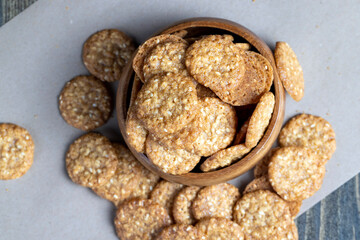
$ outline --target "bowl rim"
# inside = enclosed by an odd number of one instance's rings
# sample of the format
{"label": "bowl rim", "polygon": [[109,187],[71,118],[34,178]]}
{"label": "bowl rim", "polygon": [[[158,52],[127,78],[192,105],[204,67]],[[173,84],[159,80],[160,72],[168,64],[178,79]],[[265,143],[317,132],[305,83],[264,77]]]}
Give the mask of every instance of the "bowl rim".
{"label": "bowl rim", "polygon": [[172,33],[185,29],[195,27],[203,27],[216,28],[230,32],[235,35],[240,36],[253,46],[258,52],[268,59],[273,68],[274,78],[273,83],[274,87],[275,103],[273,114],[268,127],[260,141],[245,157],[229,166],[214,171],[203,173],[188,173],[181,175],[173,175],[164,172],[156,166],[142,153],[137,152],[129,143],[127,139],[125,124],[128,108],[127,103],[129,86],[133,79],[134,72],[132,68],[132,60],[137,51],[135,51],[132,57],[124,68],[120,78],[116,98],[117,121],[123,138],[128,147],[137,159],[148,169],[163,178],[169,181],[189,185],[205,186],[225,182],[235,178],[245,173],[253,167],[257,162],[261,160],[270,149],[277,138],[281,129],[283,123],[285,110],[285,93],[281,82],[277,73],[273,53],[265,42],[247,28],[237,23],[228,20],[217,18],[209,18],[195,18],[185,19],[170,26],[154,34],[153,36]]}

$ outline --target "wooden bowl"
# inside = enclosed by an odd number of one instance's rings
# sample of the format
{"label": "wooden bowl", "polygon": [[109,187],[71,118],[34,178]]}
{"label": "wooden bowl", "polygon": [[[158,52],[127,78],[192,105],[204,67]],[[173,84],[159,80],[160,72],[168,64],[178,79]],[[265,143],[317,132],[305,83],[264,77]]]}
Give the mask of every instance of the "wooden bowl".
{"label": "wooden bowl", "polygon": [[174,175],[165,173],[156,166],[143,154],[136,151],[128,142],[126,135],[125,123],[130,99],[129,95],[132,94],[131,101],[134,101],[135,95],[141,86],[140,82],[135,81],[130,89],[129,89],[133,80],[134,72],[132,68],[131,60],[124,69],[119,84],[117,95],[116,104],[118,123],[123,137],[132,152],[135,156],[145,167],[169,181],[190,185],[205,186],[225,182],[241,175],[251,169],[269,150],[277,138],[282,126],[285,109],[285,93],[276,71],[275,62],[272,52],[266,43],[249,30],[239,24],[227,20],[214,18],[195,18],[185,20],[175,24],[154,35],[169,33],[170,34],[182,30],[188,30],[186,37],[195,37],[203,35],[218,34],[230,34],[234,36],[235,41],[246,42],[252,44],[252,50],[256,50],[269,60],[273,68],[274,72],[273,90],[275,95],[275,105],[273,114],[269,125],[263,137],[255,148],[243,158],[239,161],[227,167],[215,171],[204,173],[195,173],[191,172],[183,175]]}

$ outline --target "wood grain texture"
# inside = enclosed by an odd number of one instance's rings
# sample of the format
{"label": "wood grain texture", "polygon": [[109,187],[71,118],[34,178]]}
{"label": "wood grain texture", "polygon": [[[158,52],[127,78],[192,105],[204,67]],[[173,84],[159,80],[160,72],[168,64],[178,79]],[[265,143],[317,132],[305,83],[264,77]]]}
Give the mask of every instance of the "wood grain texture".
{"label": "wood grain texture", "polygon": [[[326,240],[360,240],[360,173],[358,175],[350,180],[319,203],[297,218],[296,221],[299,231],[299,240],[313,240],[317,239]],[[8,21],[34,2],[37,0],[0,0],[0,26]]]}

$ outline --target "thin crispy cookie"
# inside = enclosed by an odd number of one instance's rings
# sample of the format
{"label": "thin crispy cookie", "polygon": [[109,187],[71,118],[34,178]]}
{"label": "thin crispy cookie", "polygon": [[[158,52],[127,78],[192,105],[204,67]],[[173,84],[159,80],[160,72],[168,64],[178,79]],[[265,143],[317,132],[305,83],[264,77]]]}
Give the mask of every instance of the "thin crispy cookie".
{"label": "thin crispy cookie", "polygon": [[253,192],[259,190],[268,190],[274,192],[274,191],[267,177],[265,176],[263,176],[259,178],[256,178],[253,180],[246,186],[244,192],[243,190],[243,195],[248,194],[246,193]]}
{"label": "thin crispy cookie", "polygon": [[161,180],[155,187],[151,193],[150,198],[153,201],[165,207],[165,208],[170,214],[172,211],[173,203],[175,197],[183,187],[183,185],[181,184],[169,182],[165,180]]}
{"label": "thin crispy cookie", "polygon": [[18,178],[22,176],[29,170],[33,163],[34,151],[35,146],[31,136],[29,132],[25,129],[21,127],[14,124],[8,123],[2,123],[0,126],[0,180],[7,180],[14,179]]}
{"label": "thin crispy cookie", "polygon": [[64,120],[70,125],[76,128],[86,131],[92,130],[105,124],[109,118],[112,108],[111,97],[109,92],[104,84],[93,76],[78,76],[66,83],[59,96],[59,106],[60,112]]}
{"label": "thin crispy cookie", "polygon": [[146,153],[151,162],[158,167],[164,172],[171,174],[178,175],[187,173],[191,171],[197,164],[200,160],[201,156],[196,155],[189,152],[183,149],[171,149],[161,146],[150,134],[146,140]]}
{"label": "thin crispy cookie", "polygon": [[202,156],[209,156],[218,151],[227,147],[232,141],[236,132],[237,122],[237,118],[235,110],[233,107],[223,102],[220,99],[207,97],[203,99],[199,99],[198,110],[192,113],[194,117],[193,121],[181,130],[172,135],[157,139],[164,145],[171,148],[182,148],[194,154]]}
{"label": "thin crispy cookie", "polygon": [[213,240],[226,240],[233,239],[242,240],[244,239],[244,235],[242,230],[240,226],[236,223],[228,219],[224,218],[206,218],[201,220],[196,224],[196,228],[197,228],[200,234],[200,236],[204,236],[204,239]]}
{"label": "thin crispy cookie", "polygon": [[284,199],[290,201],[300,201],[310,197],[317,191],[319,190],[322,184],[325,173],[325,167],[323,164],[319,164],[316,154],[311,149],[299,147],[284,147],[276,151],[271,158],[271,161],[269,165],[269,181],[276,192]]}
{"label": "thin crispy cookie", "polygon": [[117,208],[116,216],[114,221],[117,234],[120,239],[136,239],[149,240],[153,239],[161,232],[164,227],[168,226],[172,223],[170,217],[168,213],[164,207],[149,200],[141,199],[134,199],[124,203]]}
{"label": "thin crispy cookie", "polygon": [[241,143],[244,143],[246,138],[246,135],[250,119],[249,117],[243,124],[238,132],[235,137],[232,145],[237,145]]}
{"label": "thin crispy cookie", "polygon": [[294,146],[305,147],[310,148],[314,150],[318,156],[321,163],[325,163],[329,160],[336,149],[335,133],[330,123],[323,118],[308,114],[301,114],[296,116],[289,120],[289,121],[281,131],[279,135],[279,142],[280,146]]}
{"label": "thin crispy cookie", "polygon": [[198,229],[191,225],[183,224],[174,224],[163,229],[156,239],[157,240],[194,240],[201,239],[198,233]]}
{"label": "thin crispy cookie", "polygon": [[240,194],[238,189],[234,186],[227,183],[224,183],[205,187],[199,191],[192,205],[192,210],[194,217],[198,220],[207,217],[222,217],[232,219],[232,214],[234,205],[236,201],[240,198]]}
{"label": "thin crispy cookie", "polygon": [[113,82],[120,79],[121,74],[123,68],[130,59],[135,49],[135,45],[132,39],[122,32],[118,30],[114,29],[106,29],[98,32],[89,37],[84,44],[83,49],[83,53],[82,55],[84,64],[91,74],[103,81],[109,82]]}
{"label": "thin crispy cookie", "polygon": [[150,132],[159,136],[161,136],[173,133],[181,129],[185,126],[195,117],[193,113],[197,108],[197,98],[195,85],[190,77],[177,73],[166,73],[168,74],[154,76],[146,82],[139,92],[135,101],[135,105],[138,119],[142,122],[143,126]]}
{"label": "thin crispy cookie", "polygon": [[219,168],[228,166],[240,159],[248,153],[251,149],[246,147],[245,144],[239,144],[219,151],[214,154],[210,157],[208,158],[201,164],[200,169],[205,172],[207,172],[215,170]]}
{"label": "thin crispy cookie", "polygon": [[[272,192],[276,193],[274,189],[272,187],[267,176],[262,176],[258,178],[256,178],[248,184],[243,192],[243,195],[247,194],[245,193],[253,192],[259,190],[268,190]],[[294,219],[299,212],[302,204],[302,201],[286,201],[287,205],[288,204],[290,212]]]}
{"label": "thin crispy cookie", "polygon": [[254,148],[263,136],[266,129],[269,124],[274,108],[275,102],[275,98],[273,94],[274,93],[269,92],[264,94],[261,98],[254,111],[251,117],[250,118],[249,124],[246,136],[245,145],[249,148]]}
{"label": "thin crispy cookie", "polygon": [[293,99],[297,101],[300,101],[304,95],[304,84],[303,71],[301,66],[294,52],[289,45],[285,42],[277,42],[274,53],[275,60],[278,73],[281,80],[286,90]]}
{"label": "thin crispy cookie", "polygon": [[169,72],[173,72],[177,73],[185,70],[185,64],[184,62],[185,52],[188,46],[187,42],[164,42],[166,43],[161,43],[155,46],[149,53],[145,58],[143,72],[145,81],[155,75],[164,73]]}
{"label": "thin crispy cookie", "polygon": [[138,176],[139,180],[139,185],[133,191],[129,197],[129,199],[132,198],[138,198],[136,197],[143,198],[149,198],[149,196],[151,192],[155,186],[159,181],[160,177],[157,175],[153,173],[144,167],[139,163],[141,170]]}
{"label": "thin crispy cookie", "polygon": [[67,171],[72,181],[86,187],[96,187],[108,182],[115,172],[118,162],[118,160],[114,149],[110,141],[106,137],[96,133],[88,133],[75,140],[70,146],[66,156],[66,165]]}
{"label": "thin crispy cookie", "polygon": [[195,186],[188,186],[181,190],[176,197],[175,197],[172,211],[175,222],[179,224],[194,224],[196,220],[194,218],[191,210],[191,206],[193,201],[197,195],[198,191],[202,188]]}
{"label": "thin crispy cookie", "polygon": [[230,104],[238,106],[242,106],[257,103],[264,94],[269,91],[273,81],[273,71],[272,67],[270,63],[266,58],[259,54],[251,51],[244,51],[242,55],[245,62],[245,73],[243,77],[238,81],[232,81],[227,85],[222,88],[214,91],[223,101],[224,101]]}
{"label": "thin crispy cookie", "polygon": [[235,204],[234,211],[234,221],[238,223],[243,231],[246,239],[287,239],[286,237],[290,227],[292,219],[287,203],[274,193],[266,190],[258,190],[258,191],[247,193]]}
{"label": "thin crispy cookie", "polygon": [[270,149],[268,153],[257,163],[254,169],[254,176],[255,178],[259,178],[263,176],[267,176],[268,174],[268,166],[270,162],[271,158],[271,157],[276,150],[280,148],[279,147],[275,147],[277,148]]}
{"label": "thin crispy cookie", "polygon": [[101,197],[106,199],[112,202],[117,206],[129,197],[134,190],[139,184],[139,176],[141,169],[140,165],[136,159],[128,149],[122,145],[118,143],[113,143],[113,146],[118,159],[117,167],[114,174],[106,183],[92,189],[94,192]]}
{"label": "thin crispy cookie", "polygon": [[133,60],[133,61],[132,65],[134,70],[141,80],[143,82],[145,82],[144,73],[143,71],[144,67],[144,62],[145,58],[150,52],[154,47],[161,43],[172,42],[182,42],[186,44],[188,43],[185,40],[178,36],[169,34],[162,34],[164,35],[159,35],[151,38],[149,39],[140,46],[139,47],[137,52]]}
{"label": "thin crispy cookie", "polygon": [[210,35],[202,38],[191,45],[187,50],[185,63],[188,70],[193,77],[201,84],[211,89],[224,101],[232,104],[232,99],[223,99],[223,97],[229,93],[229,90],[233,88],[232,85],[237,84],[242,81],[245,71],[245,64],[241,49],[235,46],[233,42],[233,37],[230,35]]}
{"label": "thin crispy cookie", "polygon": [[125,124],[126,128],[127,139],[130,145],[137,151],[143,153],[145,152],[145,142],[148,135],[148,131],[143,127],[140,121],[136,116],[135,108],[132,106],[130,106]]}

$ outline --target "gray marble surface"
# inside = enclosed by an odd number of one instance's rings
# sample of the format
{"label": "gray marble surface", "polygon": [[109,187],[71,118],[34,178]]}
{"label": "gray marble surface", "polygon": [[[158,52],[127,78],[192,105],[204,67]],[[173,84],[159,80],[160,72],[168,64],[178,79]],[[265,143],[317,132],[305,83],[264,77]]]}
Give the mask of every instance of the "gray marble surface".
{"label": "gray marble surface", "polygon": [[[360,239],[360,189],[359,182],[360,174],[359,174],[347,182],[334,192],[301,215],[297,217],[296,221],[299,232],[299,239]],[[10,20],[34,2],[36,0],[1,0],[0,11],[0,26]],[[343,1],[348,4],[352,3],[358,6],[360,3],[359,1]],[[7,230],[1,228],[5,226],[0,226],[0,240],[2,232]],[[323,4],[327,4],[325,0]],[[0,82],[2,84],[3,78]],[[358,158],[360,156],[353,156]]]}

